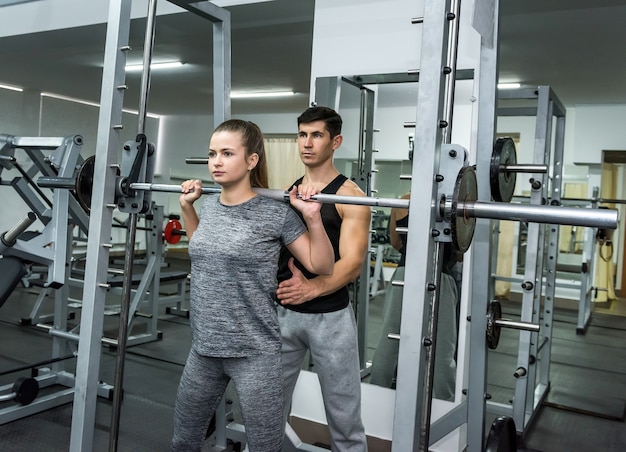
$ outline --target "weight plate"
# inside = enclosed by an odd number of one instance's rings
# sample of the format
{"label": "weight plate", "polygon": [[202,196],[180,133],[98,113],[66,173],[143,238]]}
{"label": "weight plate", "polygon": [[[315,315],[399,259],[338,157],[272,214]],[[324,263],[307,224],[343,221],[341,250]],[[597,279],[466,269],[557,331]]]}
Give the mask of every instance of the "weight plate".
{"label": "weight plate", "polygon": [[93,180],[95,164],[95,156],[91,156],[86,159],[80,167],[76,178],[75,193],[76,198],[83,209],[89,214],[91,205]]}
{"label": "weight plate", "polygon": [[488,310],[487,332],[486,333],[487,345],[489,349],[495,350],[499,343],[501,328],[496,324],[496,320],[501,319],[502,315],[502,311],[501,304],[495,300],[490,303]]}
{"label": "weight plate", "polygon": [[37,397],[39,390],[39,386],[37,380],[33,378],[19,377],[15,382],[12,389],[15,394],[15,398],[19,403],[23,405],[27,405],[31,403]]}
{"label": "weight plate", "polygon": [[514,193],[516,182],[516,173],[504,171],[502,168],[503,165],[514,165],[517,163],[516,156],[516,149],[513,139],[507,137],[496,139],[492,153],[490,169],[490,184],[492,197],[495,201],[502,202],[510,202]]}
{"label": "weight plate", "polygon": [[474,168],[470,166],[465,166],[458,174],[454,189],[451,211],[451,233],[452,241],[457,251],[464,253],[470,247],[473,236],[475,227],[476,219],[467,216],[463,206],[465,202],[475,202],[477,198],[477,182]]}
{"label": "weight plate", "polygon": [[178,234],[175,232],[180,232],[182,228],[180,221],[173,219],[168,221],[164,229],[164,237],[166,242],[170,244],[177,244],[181,239],[182,234]]}

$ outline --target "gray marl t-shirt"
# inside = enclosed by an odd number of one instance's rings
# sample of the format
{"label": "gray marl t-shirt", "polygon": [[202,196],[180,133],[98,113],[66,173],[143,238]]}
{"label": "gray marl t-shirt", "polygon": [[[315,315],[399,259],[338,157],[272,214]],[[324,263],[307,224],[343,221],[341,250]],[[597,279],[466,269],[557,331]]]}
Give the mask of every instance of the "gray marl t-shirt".
{"label": "gray marl t-shirt", "polygon": [[239,205],[229,206],[220,204],[218,194],[206,196],[201,207],[199,224],[189,243],[189,254],[191,262],[190,316],[194,349],[201,355],[216,357],[241,357],[281,351],[280,334],[274,297],[277,286],[277,269],[279,254],[282,245],[288,245],[306,231],[304,223],[287,203],[257,196]]}

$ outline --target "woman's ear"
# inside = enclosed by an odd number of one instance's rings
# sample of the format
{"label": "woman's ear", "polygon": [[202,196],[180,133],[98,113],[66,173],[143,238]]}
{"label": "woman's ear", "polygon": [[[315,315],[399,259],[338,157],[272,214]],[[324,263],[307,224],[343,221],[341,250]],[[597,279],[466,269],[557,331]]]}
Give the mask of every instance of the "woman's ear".
{"label": "woman's ear", "polygon": [[252,153],[248,158],[248,171],[250,171],[255,168],[258,163],[259,159],[259,157],[257,153]]}

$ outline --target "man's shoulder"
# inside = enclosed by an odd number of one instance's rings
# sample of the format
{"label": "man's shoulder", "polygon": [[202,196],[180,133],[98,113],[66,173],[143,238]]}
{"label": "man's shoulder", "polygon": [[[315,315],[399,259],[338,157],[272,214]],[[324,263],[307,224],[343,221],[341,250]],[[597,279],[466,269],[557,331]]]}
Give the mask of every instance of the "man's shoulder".
{"label": "man's shoulder", "polygon": [[365,194],[359,186],[353,181],[348,178],[342,184],[337,191],[337,195],[354,196],[365,196]]}

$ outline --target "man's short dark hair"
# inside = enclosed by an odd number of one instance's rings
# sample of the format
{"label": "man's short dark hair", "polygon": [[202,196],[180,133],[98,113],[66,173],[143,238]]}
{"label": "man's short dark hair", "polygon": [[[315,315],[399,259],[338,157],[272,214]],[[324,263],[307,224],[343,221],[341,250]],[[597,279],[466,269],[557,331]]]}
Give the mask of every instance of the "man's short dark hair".
{"label": "man's short dark hair", "polygon": [[298,117],[297,122],[298,125],[319,121],[324,121],[326,128],[330,134],[331,138],[341,134],[342,126],[342,118],[337,112],[330,108],[322,106],[315,106],[307,109]]}

